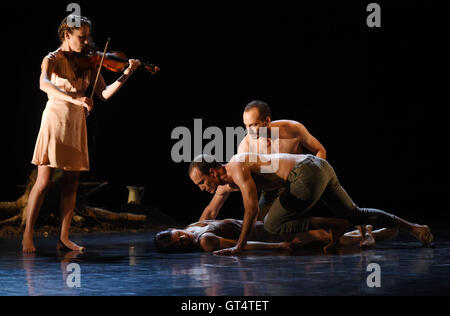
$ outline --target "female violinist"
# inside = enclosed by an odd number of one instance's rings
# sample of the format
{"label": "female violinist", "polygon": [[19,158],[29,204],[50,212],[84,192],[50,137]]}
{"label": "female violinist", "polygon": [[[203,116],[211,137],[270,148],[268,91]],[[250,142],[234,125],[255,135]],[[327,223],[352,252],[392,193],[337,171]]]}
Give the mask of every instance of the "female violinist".
{"label": "female violinist", "polygon": [[[85,96],[86,89],[95,81],[98,65],[88,69],[82,69],[75,64],[76,57],[89,43],[91,28],[91,21],[84,17],[77,17],[80,22],[79,27],[69,25],[66,17],[62,22],[58,30],[61,46],[55,51],[48,54],[43,60],[41,66],[40,89],[48,94],[48,101],[44,110],[32,160],[38,169],[37,179],[30,193],[28,203],[25,210],[26,222],[22,244],[24,253],[31,253],[36,251],[33,239],[34,226],[48,188],[52,170],[57,169],[64,170],[61,192],[60,207],[60,214],[61,222],[59,239],[57,245],[57,249],[84,251],[85,248],[76,244],[69,239],[69,230],[74,211],[80,171],[89,171],[89,162],[87,140],[86,118],[85,111],[92,111],[94,104],[92,99]],[[130,59],[127,67],[120,78],[106,87],[103,77],[99,76],[95,92],[100,99],[106,101],[114,95],[140,64],[139,60]]]}

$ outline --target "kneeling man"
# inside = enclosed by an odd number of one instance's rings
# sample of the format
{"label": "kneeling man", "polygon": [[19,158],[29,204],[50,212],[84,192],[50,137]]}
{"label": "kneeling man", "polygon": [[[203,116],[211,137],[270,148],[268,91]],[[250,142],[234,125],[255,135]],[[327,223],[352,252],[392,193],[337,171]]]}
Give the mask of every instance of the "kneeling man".
{"label": "kneeling man", "polygon": [[[215,161],[212,156],[202,155],[196,157],[189,167],[189,175],[192,181],[202,190],[214,194],[219,185],[230,191],[241,191],[245,210],[242,227],[238,242],[234,247],[215,251],[221,255],[234,255],[242,251],[254,226],[259,212],[258,199],[258,191],[263,190],[268,191],[283,189],[268,212],[264,220],[264,227],[268,232],[279,235],[300,233],[312,229],[332,229],[332,239],[324,250],[336,247],[340,238],[351,224],[356,225],[370,224],[374,226],[387,227],[397,227],[408,232],[419,240],[425,246],[430,246],[433,238],[428,226],[410,223],[398,217],[380,210],[375,209],[361,208],[356,205],[340,184],[332,167],[327,161],[313,155],[291,154],[271,154],[267,155],[248,153],[234,155],[228,164],[223,165]],[[321,218],[313,217],[307,212],[320,200],[329,207],[333,214],[334,218]]]}

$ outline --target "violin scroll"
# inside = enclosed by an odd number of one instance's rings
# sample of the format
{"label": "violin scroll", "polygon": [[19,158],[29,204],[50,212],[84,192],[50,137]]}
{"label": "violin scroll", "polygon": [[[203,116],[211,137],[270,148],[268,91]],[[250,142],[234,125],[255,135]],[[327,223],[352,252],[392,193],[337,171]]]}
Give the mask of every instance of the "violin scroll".
{"label": "violin scroll", "polygon": [[145,67],[143,68],[152,75],[159,73],[160,69],[159,67],[154,65],[155,64],[141,63],[141,67]]}

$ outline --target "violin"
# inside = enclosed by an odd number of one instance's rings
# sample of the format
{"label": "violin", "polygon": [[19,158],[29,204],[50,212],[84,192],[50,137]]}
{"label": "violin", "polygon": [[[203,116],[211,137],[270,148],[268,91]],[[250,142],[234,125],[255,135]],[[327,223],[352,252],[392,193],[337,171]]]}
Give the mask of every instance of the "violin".
{"label": "violin", "polygon": [[[79,53],[75,56],[74,61],[77,67],[82,70],[89,70],[93,69],[100,64],[107,69],[114,72],[121,72],[125,70],[129,65],[129,60],[124,53],[119,51],[109,52],[104,53],[100,51],[94,46],[88,44],[85,47],[83,52]],[[156,74],[160,71],[159,67],[153,64],[145,63],[141,62],[141,67],[152,75]]]}
{"label": "violin", "polygon": [[[82,52],[73,55],[73,59],[78,70],[94,70],[96,66],[99,66],[91,94],[90,99],[92,99],[97,86],[98,81],[101,69],[104,67],[113,72],[123,72],[129,65],[129,61],[123,52],[114,52],[108,53],[107,51],[109,46],[110,38],[108,39],[103,53],[97,50],[95,46],[89,44],[85,46]],[[160,71],[160,67],[150,64],[141,62],[141,66],[151,74],[154,75]],[[89,116],[89,112],[85,109],[86,118]]]}

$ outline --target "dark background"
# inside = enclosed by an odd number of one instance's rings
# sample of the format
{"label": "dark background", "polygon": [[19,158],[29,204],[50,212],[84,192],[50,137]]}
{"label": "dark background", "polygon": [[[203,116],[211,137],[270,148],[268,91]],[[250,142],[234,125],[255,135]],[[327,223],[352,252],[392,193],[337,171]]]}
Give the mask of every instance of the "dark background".
{"label": "dark background", "polygon": [[[327,149],[328,159],[335,169],[343,185],[359,206],[380,208],[415,222],[434,223],[446,228],[449,217],[446,202],[449,187],[446,151],[448,117],[443,97],[445,79],[443,46],[449,35],[444,30],[445,20],[439,17],[443,9],[429,1],[380,2],[382,28],[369,28],[366,24],[368,1],[349,3],[345,1],[311,1],[295,4],[272,1],[272,5],[249,1],[202,3],[191,1],[185,4],[169,3],[163,6],[142,2],[79,1],[82,15],[92,18],[94,42],[101,48],[111,36],[110,50],[122,50],[130,57],[153,62],[163,70],[156,77],[137,71],[107,104],[96,99],[96,110],[88,119],[91,171],[82,174],[83,179],[107,180],[111,185],[103,191],[103,204],[114,205],[127,202],[126,184],[146,187],[143,203],[155,206],[181,221],[196,221],[212,196],[200,192],[187,177],[188,163],[173,163],[170,150],[177,140],[171,140],[171,131],[178,126],[186,126],[193,132],[194,118],[202,118],[204,129],[210,126],[242,126],[242,110],[248,102],[255,99],[265,100],[271,106],[273,119],[292,119],[302,122]],[[2,174],[0,200],[14,200],[22,193],[17,185],[24,184],[33,167],[30,163],[46,99],[38,84],[42,57],[58,48],[57,29],[66,13],[67,1],[51,3],[44,2],[22,5],[18,2],[6,5],[2,14],[4,18],[2,42],[3,78],[1,142]],[[239,193],[234,193],[218,217],[242,218],[242,202]],[[120,75],[103,70],[103,75],[108,85]]]}

